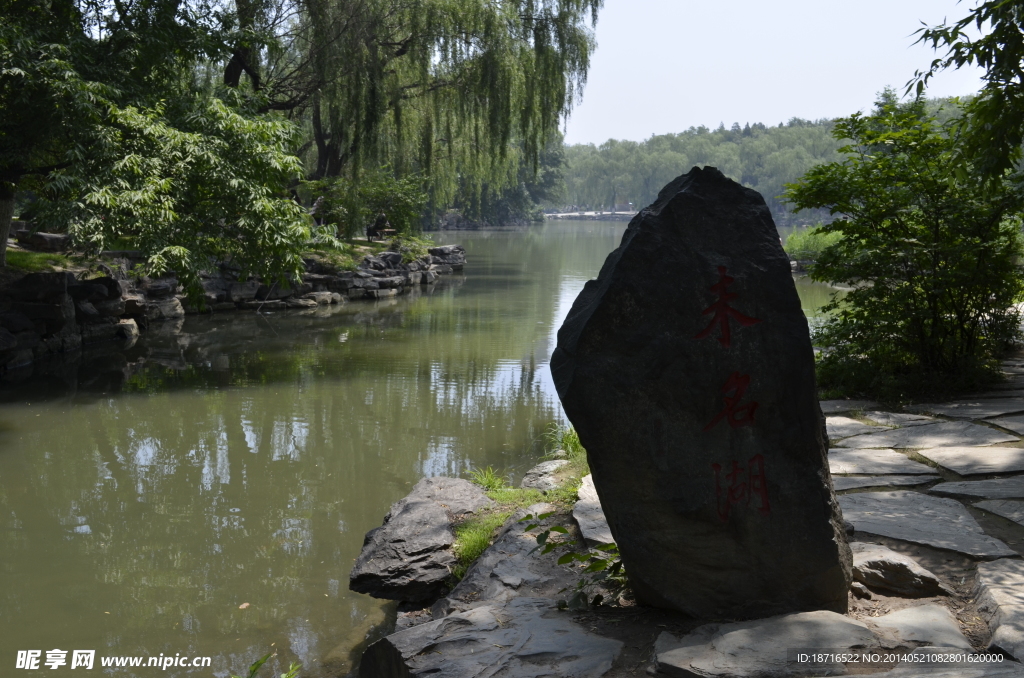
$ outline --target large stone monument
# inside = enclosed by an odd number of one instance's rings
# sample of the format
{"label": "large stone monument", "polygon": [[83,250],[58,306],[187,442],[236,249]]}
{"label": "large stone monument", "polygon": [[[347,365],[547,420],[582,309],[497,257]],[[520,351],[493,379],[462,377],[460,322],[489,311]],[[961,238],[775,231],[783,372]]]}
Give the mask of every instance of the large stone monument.
{"label": "large stone monument", "polygon": [[618,248],[608,256],[597,280],[588,281],[560,330],[550,368],[564,408],[586,448],[595,484],[635,593],[643,602],[704,618],[752,618],[817,609],[846,612],[852,560],[829,475],[823,417],[817,399],[812,348],[806,320],[775,225],[762,197],[709,167],[694,169],[665,186],[655,203],[632,219]]}

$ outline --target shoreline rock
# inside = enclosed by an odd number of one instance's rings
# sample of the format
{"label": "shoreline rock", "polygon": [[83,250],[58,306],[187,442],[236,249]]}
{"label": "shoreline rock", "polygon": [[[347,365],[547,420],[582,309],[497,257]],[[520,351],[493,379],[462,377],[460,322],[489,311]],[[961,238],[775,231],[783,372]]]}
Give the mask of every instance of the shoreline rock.
{"label": "shoreline rock", "polygon": [[422,479],[406,497],[393,504],[382,525],[366,533],[362,550],[350,574],[349,588],[354,591],[385,599],[428,604],[447,592],[456,558],[450,551],[455,539],[452,526],[459,518],[494,505],[482,489],[469,481],[456,478],[432,477]]}
{"label": "shoreline rock", "polygon": [[175,276],[131,278],[132,259],[128,256],[112,259],[102,266],[108,275],[79,281],[71,272],[32,272],[0,289],[0,378],[52,356],[76,351],[89,344],[122,340],[128,349],[152,321],[180,319],[188,314],[242,310],[269,311],[308,309],[360,299],[383,299],[403,294],[415,287],[435,283],[439,277],[464,270],[466,250],[458,244],[430,248],[426,256],[405,264],[399,252],[386,252],[364,258],[355,271],[330,272],[314,260],[306,260],[307,273],[290,287],[266,286],[256,279],[238,280],[240,270],[225,263],[201,275],[206,307],[202,310],[189,304]]}

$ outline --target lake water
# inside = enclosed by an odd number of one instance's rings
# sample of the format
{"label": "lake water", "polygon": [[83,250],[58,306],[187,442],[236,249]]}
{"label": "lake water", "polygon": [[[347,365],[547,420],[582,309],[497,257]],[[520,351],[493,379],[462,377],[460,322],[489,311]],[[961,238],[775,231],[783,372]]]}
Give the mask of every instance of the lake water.
{"label": "lake water", "polygon": [[[211,669],[106,669],[107,675],[218,676],[240,673],[259,655],[279,652],[260,675],[280,674],[292,660],[303,663],[306,678],[345,674],[348,651],[386,618],[387,605],[347,589],[348,573],[366,531],[379,525],[389,506],[424,475],[458,475],[489,464],[519,478],[544,452],[543,432],[562,417],[547,368],[557,329],[577,293],[618,243],[626,224],[602,222],[553,222],[525,231],[442,234],[438,242],[465,244],[469,261],[463,274],[445,278],[428,291],[381,302],[259,315],[248,312],[196,317],[154,328],[130,353],[107,356],[91,367],[0,389],[0,664],[10,675],[18,650],[90,650],[101,656],[210,656]],[[829,289],[797,280],[808,312],[828,299]]]}

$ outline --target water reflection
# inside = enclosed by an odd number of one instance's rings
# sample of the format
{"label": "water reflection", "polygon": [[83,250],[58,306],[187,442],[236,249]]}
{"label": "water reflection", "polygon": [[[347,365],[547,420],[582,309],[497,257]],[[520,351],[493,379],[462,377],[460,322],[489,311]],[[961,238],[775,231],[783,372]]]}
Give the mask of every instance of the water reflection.
{"label": "water reflection", "polygon": [[[473,466],[495,466],[519,476],[540,456],[543,430],[561,416],[546,367],[558,326],[584,282],[594,276],[621,236],[624,224],[559,222],[525,232],[456,233],[446,240],[466,244],[470,261],[466,272],[406,298],[313,311],[192,317],[155,328],[129,352],[102,354],[82,363],[72,357],[25,382],[0,388],[0,570],[6,578],[0,601],[0,662],[11,662],[18,649],[95,649],[98,655],[211,655],[214,676],[242,673],[257,656],[276,649],[272,670],[281,673],[292,660],[303,662],[305,676],[344,675],[349,650],[385,619],[388,610],[376,600],[347,592],[347,575],[367,532],[421,475],[458,475]],[[163,676],[198,675],[183,669],[168,669]],[[135,675],[131,669],[107,669],[110,676]]]}

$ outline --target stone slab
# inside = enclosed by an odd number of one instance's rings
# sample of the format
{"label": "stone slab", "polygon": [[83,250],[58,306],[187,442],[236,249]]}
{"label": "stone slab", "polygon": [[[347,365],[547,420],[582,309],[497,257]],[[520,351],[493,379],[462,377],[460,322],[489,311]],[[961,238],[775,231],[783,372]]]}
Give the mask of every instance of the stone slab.
{"label": "stone slab", "polygon": [[929,489],[931,493],[941,496],[959,496],[978,497],[988,499],[1024,499],[1024,475],[1015,477],[972,481],[949,482],[941,483]]}
{"label": "stone slab", "polygon": [[877,408],[879,403],[868,400],[826,400],[819,403],[823,414],[828,415],[846,412]]}
{"label": "stone slab", "polygon": [[834,488],[837,492],[863,488],[875,487],[880,488],[894,486],[909,486],[925,484],[939,479],[940,475],[890,475],[868,476],[833,476],[832,479]]}
{"label": "stone slab", "polygon": [[965,476],[972,475],[1019,472],[1024,471],[1024,448],[996,447],[943,447],[918,450],[920,455],[935,462],[943,467]]}
{"label": "stone slab", "polygon": [[853,524],[857,533],[868,533],[963,553],[978,558],[995,558],[1017,555],[1006,544],[985,534],[964,506],[956,501],[910,491],[845,494],[837,497],[845,520]]}
{"label": "stone slab", "polygon": [[[910,557],[900,554],[883,545],[861,542],[854,542],[850,544],[853,555],[853,575],[856,580],[870,587],[893,592],[899,595],[914,598],[935,596],[950,593],[949,589],[933,574]],[[938,644],[934,641],[926,641],[932,644]]]}
{"label": "stone slab", "polygon": [[987,419],[990,423],[1018,434],[1024,435],[1024,415],[1015,415],[1017,416],[997,417],[999,418]]}
{"label": "stone slab", "polygon": [[622,642],[592,634],[556,608],[553,600],[546,598],[516,598],[503,605],[485,605],[397,632],[371,645],[362,656],[359,672],[360,678],[410,678],[414,676],[442,676],[446,678],[474,678],[497,675],[508,678],[538,678],[542,676],[573,678],[597,678],[608,672],[623,646]]}
{"label": "stone slab", "polygon": [[655,650],[658,675],[710,678],[776,678],[782,676],[807,676],[846,673],[842,664],[803,666],[789,662],[789,651],[796,649],[824,649],[840,652],[844,649],[872,647],[876,645],[876,637],[865,623],[828,611],[816,611],[785,615],[745,622],[705,625],[678,639],[665,631],[656,639]]}
{"label": "stone slab", "polygon": [[943,422],[895,429],[852,437],[842,441],[840,447],[865,448],[928,448],[948,446],[984,446],[1017,441],[1019,437],[966,421],[962,422]]}
{"label": "stone slab", "polygon": [[985,500],[974,504],[974,506],[1008,519],[1024,526],[1024,502],[1020,501],[1004,500]]}
{"label": "stone slab", "polygon": [[464,479],[442,477],[422,478],[407,496],[392,505],[381,526],[367,533],[359,556],[350,573],[349,589],[376,597],[404,601],[432,602],[447,590],[452,568],[457,562],[450,550],[455,540],[451,523],[453,515],[472,513],[493,504],[480,487]]}
{"label": "stone slab", "polygon": [[907,413],[895,413],[879,411],[869,411],[863,413],[863,417],[881,426],[893,427],[894,428],[927,424],[938,422],[935,418],[923,415]]}
{"label": "stone slab", "polygon": [[853,449],[833,448],[828,455],[830,470],[832,474],[911,475],[937,475],[935,470],[927,465],[910,459],[905,455],[890,449]]}
{"label": "stone slab", "polygon": [[956,620],[947,608],[935,603],[907,608],[870,620],[871,625],[895,634],[897,645],[919,644],[933,647],[954,648],[970,652],[972,648],[970,642],[963,634]]}
{"label": "stone slab", "polygon": [[520,486],[527,489],[535,489],[543,491],[549,491],[557,488],[559,484],[556,475],[560,469],[569,464],[568,460],[560,459],[556,459],[543,462],[530,469],[525,475]]}
{"label": "stone slab", "polygon": [[588,474],[583,479],[578,491],[579,501],[574,505],[572,513],[579,526],[581,533],[588,545],[594,546],[615,543],[595,488],[592,475]]}
{"label": "stone slab", "polygon": [[826,428],[828,436],[830,440],[836,440],[856,435],[879,431],[878,427],[869,425],[848,417],[838,416],[830,416],[826,418]]}
{"label": "stone slab", "polygon": [[957,648],[922,647],[906,653],[925,657],[924,660],[909,660],[899,664],[890,671],[875,675],[879,678],[1024,678],[1024,666],[1005,656],[1003,662],[988,662],[982,663],[965,658],[960,662],[934,661],[929,659],[929,655],[947,655],[960,652]]}
{"label": "stone slab", "polygon": [[916,405],[906,408],[916,412],[933,414],[962,419],[980,419],[996,417],[1020,412],[1024,412],[1024,398],[980,399],[976,399],[947,403],[933,403]]}
{"label": "stone slab", "polygon": [[1024,561],[1016,559],[1001,559],[988,563],[980,563],[978,569],[979,601],[979,610],[988,617],[989,628],[993,633],[989,648],[1001,650],[1019,660],[1024,660]]}

